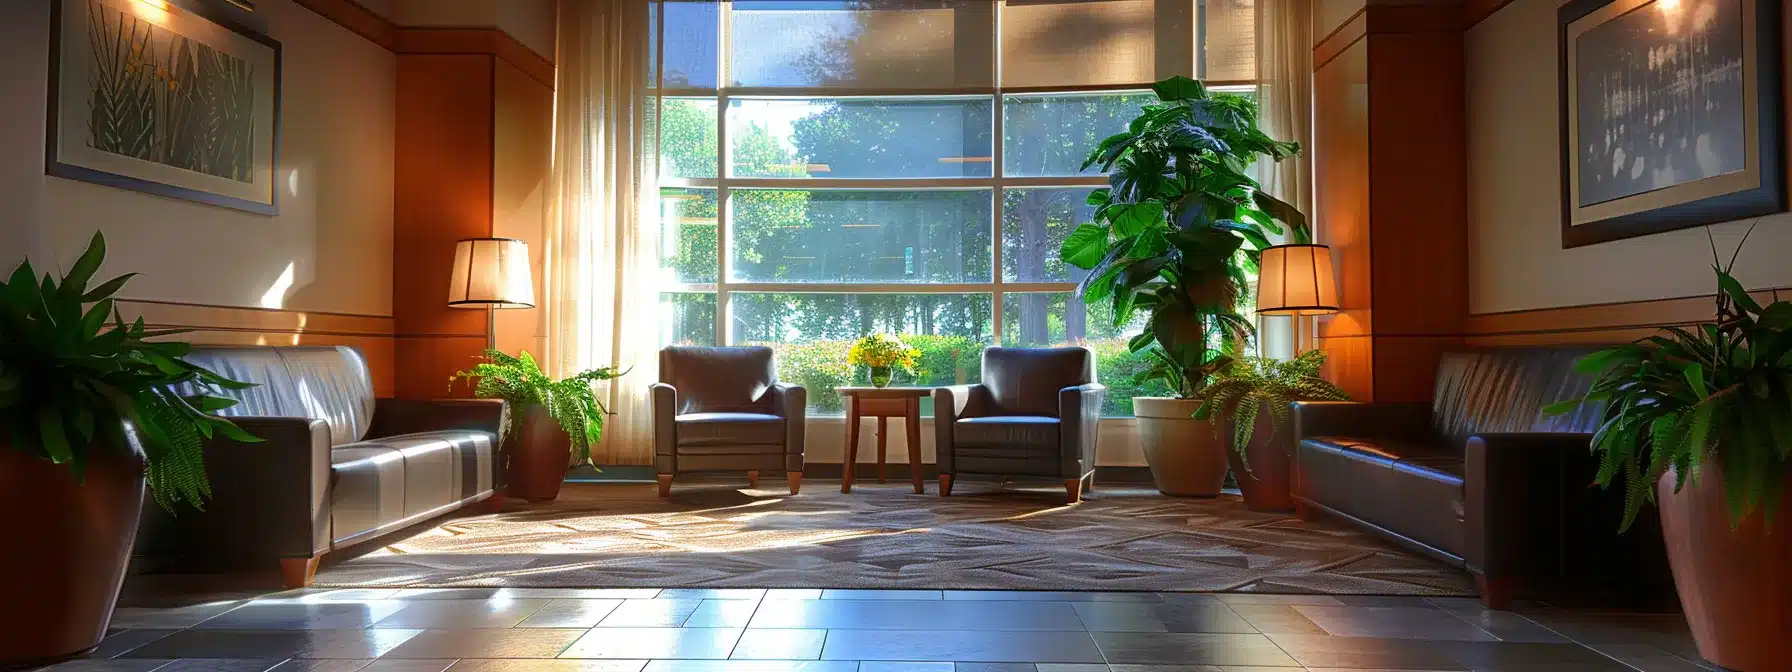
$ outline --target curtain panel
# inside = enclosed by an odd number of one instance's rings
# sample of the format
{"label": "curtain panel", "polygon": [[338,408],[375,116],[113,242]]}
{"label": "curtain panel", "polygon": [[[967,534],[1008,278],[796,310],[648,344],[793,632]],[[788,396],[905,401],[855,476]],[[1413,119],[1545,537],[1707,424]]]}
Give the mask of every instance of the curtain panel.
{"label": "curtain panel", "polygon": [[[1313,0],[1255,0],[1255,65],[1260,128],[1278,140],[1299,142],[1302,152],[1288,160],[1260,165],[1259,176],[1263,189],[1299,209],[1314,226],[1312,167],[1312,125],[1313,47],[1312,12]],[[1311,333],[1314,320],[1297,316],[1284,319],[1276,317],[1258,317],[1261,355],[1287,359],[1314,345]]]}

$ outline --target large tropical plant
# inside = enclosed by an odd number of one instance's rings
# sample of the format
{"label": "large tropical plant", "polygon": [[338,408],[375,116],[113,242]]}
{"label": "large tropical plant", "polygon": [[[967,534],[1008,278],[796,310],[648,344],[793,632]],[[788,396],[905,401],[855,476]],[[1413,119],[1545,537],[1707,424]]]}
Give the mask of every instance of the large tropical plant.
{"label": "large tropical plant", "polygon": [[210,493],[202,456],[203,442],[217,434],[242,442],[261,441],[215,413],[236,404],[235,400],[187,390],[241,390],[254,385],[233,381],[182,359],[192,347],[179,341],[149,340],[179,334],[185,330],[148,331],[141,317],[126,324],[112,298],[134,274],[124,274],[89,289],[88,284],[106,256],[104,237],[96,232],[85,252],[61,279],[46,274],[39,279],[29,262],[22,263],[0,287],[0,426],[10,433],[10,449],[69,467],[74,478],[80,479],[88,463],[100,452],[124,454],[134,449],[128,432],[133,432],[144,454],[147,481],[157,502],[172,511],[182,501],[200,508]]}
{"label": "large tropical plant", "polygon": [[1725,268],[1714,264],[1719,289],[1715,321],[1695,328],[1666,327],[1653,336],[1589,355],[1576,362],[1578,372],[1598,376],[1586,396],[1552,405],[1544,413],[1562,415],[1585,403],[1604,403],[1602,421],[1592,440],[1592,449],[1602,457],[1595,481],[1606,488],[1621,477],[1626,495],[1621,529],[1628,529],[1645,503],[1655,503],[1655,484],[1672,468],[1676,494],[1715,458],[1720,465],[1732,524],[1761,509],[1771,515],[1784,493],[1781,489],[1792,461],[1792,302],[1778,301],[1762,307]]}
{"label": "large tropical plant", "polygon": [[1104,139],[1083,166],[1098,166],[1109,175],[1109,187],[1093,190],[1087,202],[1095,207],[1094,221],[1078,226],[1066,239],[1059,253],[1064,262],[1089,271],[1076,290],[1086,302],[1112,301],[1115,325],[1130,323],[1137,310],[1150,313],[1145,330],[1128,344],[1132,352],[1148,352],[1156,362],[1141,375],[1163,380],[1182,398],[1194,397],[1212,374],[1230,364],[1254,329],[1240,311],[1240,297],[1272,235],[1286,235],[1294,243],[1310,239],[1305,218],[1294,207],[1266,193],[1245,173],[1259,157],[1279,161],[1299,152],[1297,143],[1277,141],[1258,129],[1256,104],[1249,97],[1208,91],[1200,82],[1175,76],[1153,86],[1160,102],[1146,106],[1126,131]]}
{"label": "large tropical plant", "polygon": [[1246,450],[1253,437],[1256,420],[1261,408],[1268,408],[1272,422],[1270,428],[1271,434],[1285,424],[1290,414],[1290,404],[1295,401],[1340,401],[1350,399],[1345,392],[1319,375],[1327,356],[1320,350],[1311,350],[1287,360],[1264,357],[1243,357],[1217,373],[1211,383],[1196,395],[1202,402],[1194,414],[1197,419],[1225,418],[1232,420],[1235,450],[1241,458],[1246,456]]}
{"label": "large tropical plant", "polygon": [[529,352],[523,350],[515,357],[494,349],[485,351],[486,361],[454,374],[449,384],[465,379],[474,380],[474,394],[479,397],[502,399],[510,405],[506,435],[506,442],[519,440],[521,425],[530,407],[541,405],[571,439],[575,462],[585,464],[591,463],[591,447],[601,440],[606,408],[597,398],[592,386],[594,382],[616,378],[623,374],[610,367],[586,370],[560,380],[553,379],[544,372]]}

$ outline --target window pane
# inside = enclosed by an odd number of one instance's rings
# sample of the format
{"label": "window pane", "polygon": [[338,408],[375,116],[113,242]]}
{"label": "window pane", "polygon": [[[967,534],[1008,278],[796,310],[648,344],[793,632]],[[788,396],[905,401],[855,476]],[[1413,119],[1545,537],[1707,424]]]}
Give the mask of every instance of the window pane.
{"label": "window pane", "polygon": [[927,283],[991,282],[992,194],[987,190],[923,191],[873,190],[780,190],[738,189],[731,191],[731,279],[742,282],[848,282]]}
{"label": "window pane", "polygon": [[[664,57],[664,86],[670,88],[690,88],[713,89],[717,86],[718,42],[720,9],[716,0],[667,0],[652,6],[656,12],[663,8],[664,15],[663,34],[656,32],[650,35],[653,60]],[[650,86],[660,85],[653,80],[656,75],[650,74]],[[662,36],[665,47],[663,52],[659,51]]]}
{"label": "window pane", "polygon": [[671,283],[715,283],[717,275],[717,239],[718,225],[717,190],[711,189],[661,188],[659,213],[662,280]]}
{"label": "window pane", "polygon": [[[717,174],[719,139],[717,128],[717,101],[712,98],[664,98],[657,109],[659,115],[660,171],[662,177],[691,178],[714,178]],[[650,113],[657,108],[649,106]]]}
{"label": "window pane", "polygon": [[1093,207],[1085,203],[1092,188],[1012,188],[1004,190],[1003,228],[1003,273],[1005,282],[1079,282],[1086,272],[1061,262],[1059,252],[1065,237],[1078,225],[1092,221]]}
{"label": "window pane", "polygon": [[730,78],[734,86],[767,87],[823,86],[947,88],[957,86],[991,86],[991,41],[994,3],[957,0],[734,0],[731,18]]}
{"label": "window pane", "polygon": [[1152,93],[1118,92],[1097,94],[1055,94],[1006,96],[1004,103],[1004,174],[1011,176],[1062,176],[1099,174],[1099,166],[1081,171],[1081,164],[1103,139],[1125,130],[1130,122],[1141,113],[1142,107],[1158,100]]}
{"label": "window pane", "polygon": [[[840,414],[842,401],[834,389],[841,385],[869,383],[867,371],[846,365],[846,356],[853,340],[871,333],[893,333],[921,352],[915,372],[897,372],[894,384],[926,386],[965,384],[979,381],[981,349],[991,341],[990,319],[991,297],[987,294],[850,294],[740,293],[731,294],[733,343],[764,344],[778,350],[779,380],[806,387],[811,413]],[[931,412],[931,401],[923,402],[923,413]]]}
{"label": "window pane", "polygon": [[[1155,82],[1166,69],[1159,67],[1157,33],[1181,34],[1181,39],[1165,43],[1164,49],[1181,53],[1192,40],[1192,23],[1180,12],[1165,12],[1161,17],[1157,9],[1170,6],[1157,0],[1008,0],[1003,6],[1001,83],[1003,87],[1105,85]],[[1192,53],[1186,64],[1174,71],[1192,75]]]}
{"label": "window pane", "polygon": [[661,293],[660,298],[660,325],[662,332],[661,343],[665,345],[690,345],[713,346],[717,344],[715,337],[716,313],[716,295],[712,293]]}
{"label": "window pane", "polygon": [[1203,79],[1212,80],[1247,81],[1256,79],[1255,46],[1255,0],[1204,0],[1202,33],[1203,41]]}
{"label": "window pane", "polygon": [[1132,379],[1150,363],[1145,355],[1130,353],[1127,342],[1144,328],[1144,319],[1134,319],[1128,325],[1113,326],[1111,304],[1105,302],[1090,307],[1066,292],[1051,293],[1009,293],[1003,299],[1003,344],[1014,347],[1044,347],[1081,343],[1097,354],[1097,380],[1109,388],[1103,410],[1104,416],[1121,417],[1133,415],[1132,396],[1168,395],[1168,388],[1160,383],[1138,384]]}
{"label": "window pane", "polygon": [[766,99],[731,99],[728,120],[731,141],[730,170],[735,177],[905,178],[984,177],[992,175],[992,99],[985,97]]}

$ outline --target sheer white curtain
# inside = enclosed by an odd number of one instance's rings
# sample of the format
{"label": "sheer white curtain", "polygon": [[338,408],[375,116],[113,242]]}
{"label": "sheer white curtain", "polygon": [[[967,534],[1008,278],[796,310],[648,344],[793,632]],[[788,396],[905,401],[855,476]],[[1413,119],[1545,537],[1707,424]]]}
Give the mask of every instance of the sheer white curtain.
{"label": "sheer white curtain", "polygon": [[604,442],[594,449],[594,460],[608,464],[651,464],[653,454],[648,386],[657,380],[658,312],[657,227],[653,225],[655,145],[646,81],[650,52],[648,3],[643,0],[560,0],[554,162],[550,185],[553,202],[548,239],[548,352],[553,374],[565,376],[586,368],[613,366],[631,370],[599,393],[614,414],[606,420]]}
{"label": "sheer white curtain", "polygon": [[[1312,0],[1255,0],[1255,56],[1260,128],[1278,140],[1299,142],[1301,153],[1283,162],[1261,165],[1259,178],[1265,191],[1293,205],[1312,219],[1312,109],[1313,61]],[[1263,356],[1290,357],[1309,346],[1310,318],[1259,318],[1260,344]]]}

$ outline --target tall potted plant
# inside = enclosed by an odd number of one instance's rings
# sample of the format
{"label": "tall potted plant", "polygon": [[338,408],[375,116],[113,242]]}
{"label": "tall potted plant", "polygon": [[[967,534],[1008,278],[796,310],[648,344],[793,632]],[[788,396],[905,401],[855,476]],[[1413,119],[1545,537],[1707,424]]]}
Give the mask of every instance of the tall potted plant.
{"label": "tall potted plant", "polygon": [[1207,496],[1219,494],[1227,471],[1225,452],[1207,421],[1194,419],[1199,394],[1213,374],[1231,364],[1254,329],[1240,311],[1240,297],[1272,236],[1285,233],[1299,243],[1308,237],[1305,219],[1295,208],[1263,192],[1245,172],[1261,156],[1278,161],[1296,154],[1299,145],[1272,139],[1257,128],[1257,110],[1251,98],[1209,91],[1199,82],[1178,76],[1153,85],[1160,102],[1146,106],[1126,131],[1104,139],[1085,161],[1084,168],[1097,165],[1109,175],[1109,187],[1095,190],[1087,200],[1095,209],[1093,222],[1080,225],[1068,235],[1059,253],[1064,262],[1089,272],[1076,289],[1086,302],[1111,301],[1116,326],[1128,323],[1139,310],[1148,313],[1146,330],[1128,344],[1132,352],[1148,352],[1154,363],[1140,377],[1165,381],[1176,397],[1134,397],[1144,451],[1158,489],[1165,494]]}
{"label": "tall potted plant", "polygon": [[597,398],[591,384],[622,375],[613,368],[590,369],[557,381],[546,374],[526,350],[515,357],[494,349],[486,352],[487,361],[455,374],[449,383],[464,379],[474,380],[474,394],[479,397],[502,399],[507,403],[507,423],[503,440],[507,466],[506,496],[537,502],[556,500],[568,469],[577,464],[591,464],[591,447],[601,440],[606,408]]}
{"label": "tall potted plant", "polygon": [[29,606],[27,617],[9,619],[0,631],[0,667],[68,657],[94,647],[104,635],[125,574],[147,484],[156,502],[172,511],[183,503],[199,507],[210,492],[201,452],[203,441],[216,433],[243,442],[260,441],[214,413],[237,403],[231,399],[176,390],[250,388],[182,360],[191,347],[183,342],[146,340],[180,332],[146,330],[141,318],[127,325],[117,311],[113,297],[134,273],[88,288],[106,253],[103,237],[97,233],[84,253],[61,279],[46,274],[40,279],[27,261],[0,285],[0,512],[7,535],[20,543],[0,556],[0,592],[10,604]]}
{"label": "tall potted plant", "polygon": [[1586,356],[1576,364],[1580,372],[1598,376],[1586,397],[1551,406],[1546,413],[1566,414],[1582,403],[1604,403],[1603,419],[1591,446],[1602,458],[1596,481],[1603,487],[1622,479],[1627,499],[1621,529],[1629,528],[1643,504],[1657,503],[1676,587],[1700,654],[1713,663],[1735,670],[1783,669],[1792,653],[1792,537],[1792,500],[1784,496],[1792,482],[1792,302],[1780,301],[1761,307],[1723,267],[1716,267],[1719,289],[1715,322],[1692,328],[1665,328],[1657,335]]}
{"label": "tall potted plant", "polygon": [[1222,436],[1231,436],[1234,449],[1228,456],[1246,506],[1253,511],[1285,511],[1295,508],[1291,490],[1293,470],[1289,405],[1295,401],[1341,401],[1350,398],[1340,388],[1319,376],[1325,360],[1325,352],[1313,349],[1288,360],[1244,356],[1216,375],[1213,382],[1196,395],[1202,401],[1195,414],[1196,419],[1224,421]]}

